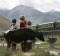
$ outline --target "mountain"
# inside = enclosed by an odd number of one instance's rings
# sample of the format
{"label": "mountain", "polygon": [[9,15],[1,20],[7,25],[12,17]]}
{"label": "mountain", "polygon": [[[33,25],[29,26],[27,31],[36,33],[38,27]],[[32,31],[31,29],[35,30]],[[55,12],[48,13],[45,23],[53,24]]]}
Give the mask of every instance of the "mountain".
{"label": "mountain", "polygon": [[[48,21],[48,22],[51,22],[60,19],[60,12],[57,11],[49,11],[49,12],[45,12],[46,15],[44,19],[45,19],[45,21],[44,22],[47,22]],[[46,20],[48,20],[46,21]]]}
{"label": "mountain", "polygon": [[9,20],[6,18],[2,16],[0,16],[0,32],[3,31],[8,30],[11,24],[10,20]]}
{"label": "mountain", "polygon": [[19,22],[19,18],[22,14],[23,15],[25,16],[27,20],[31,20],[32,22],[32,24],[37,24],[49,22],[53,21],[60,18],[60,12],[55,11],[43,12],[37,10],[31,7],[26,6],[22,5],[18,5],[20,6],[17,6],[10,10],[1,10],[0,8],[0,15],[7,17],[7,19],[12,20],[14,18],[16,18]]}

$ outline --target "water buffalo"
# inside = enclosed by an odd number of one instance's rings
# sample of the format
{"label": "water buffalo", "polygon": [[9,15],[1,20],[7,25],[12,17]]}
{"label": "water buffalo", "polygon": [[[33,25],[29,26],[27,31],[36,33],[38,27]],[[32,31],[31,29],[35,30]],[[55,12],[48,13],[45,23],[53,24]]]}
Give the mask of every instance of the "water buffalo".
{"label": "water buffalo", "polygon": [[4,36],[7,42],[7,47],[10,48],[11,47],[11,43],[15,43],[14,44],[12,44],[16,46],[15,42],[16,43],[20,43],[24,41],[25,44],[27,40],[35,40],[33,39],[37,38],[42,41],[44,41],[44,38],[42,32],[40,32],[40,33],[30,29],[26,28],[22,29],[20,29],[13,31],[11,31],[6,34],[4,34]]}

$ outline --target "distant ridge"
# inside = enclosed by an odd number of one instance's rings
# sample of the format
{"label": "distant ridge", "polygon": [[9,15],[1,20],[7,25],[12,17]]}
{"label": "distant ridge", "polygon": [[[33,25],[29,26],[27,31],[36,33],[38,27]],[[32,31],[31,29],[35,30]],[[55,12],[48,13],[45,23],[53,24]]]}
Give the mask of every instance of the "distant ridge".
{"label": "distant ridge", "polygon": [[30,7],[23,5],[19,5],[10,10],[4,10],[0,9],[0,15],[3,16],[7,17],[7,19],[12,20],[14,18],[18,20],[16,21],[19,21],[19,17],[23,15],[27,18],[25,19],[32,21],[32,24],[35,25],[43,23],[52,22],[58,19],[60,19],[60,12],[58,11],[51,11],[45,12],[39,11],[31,7]]}
{"label": "distant ridge", "polygon": [[11,24],[11,22],[6,18],[2,16],[0,16],[0,31],[3,31],[8,30]]}

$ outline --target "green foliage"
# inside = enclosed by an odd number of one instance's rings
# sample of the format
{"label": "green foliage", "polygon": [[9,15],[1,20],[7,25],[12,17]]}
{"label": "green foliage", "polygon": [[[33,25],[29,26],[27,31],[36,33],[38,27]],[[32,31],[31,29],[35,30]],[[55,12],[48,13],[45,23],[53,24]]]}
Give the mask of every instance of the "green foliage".
{"label": "green foliage", "polygon": [[0,49],[0,56],[10,56],[11,54],[11,52],[9,52],[4,48],[6,47],[1,46]]}
{"label": "green foliage", "polygon": [[36,30],[37,32],[40,27],[37,23],[35,31]]}

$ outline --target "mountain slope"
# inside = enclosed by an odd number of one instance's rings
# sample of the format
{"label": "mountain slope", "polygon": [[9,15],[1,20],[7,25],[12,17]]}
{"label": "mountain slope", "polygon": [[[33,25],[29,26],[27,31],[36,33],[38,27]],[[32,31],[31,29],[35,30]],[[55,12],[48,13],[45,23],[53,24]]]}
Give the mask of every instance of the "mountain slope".
{"label": "mountain slope", "polygon": [[0,31],[4,30],[2,31],[7,30],[8,30],[11,24],[11,22],[9,20],[2,16],[0,16]]}

